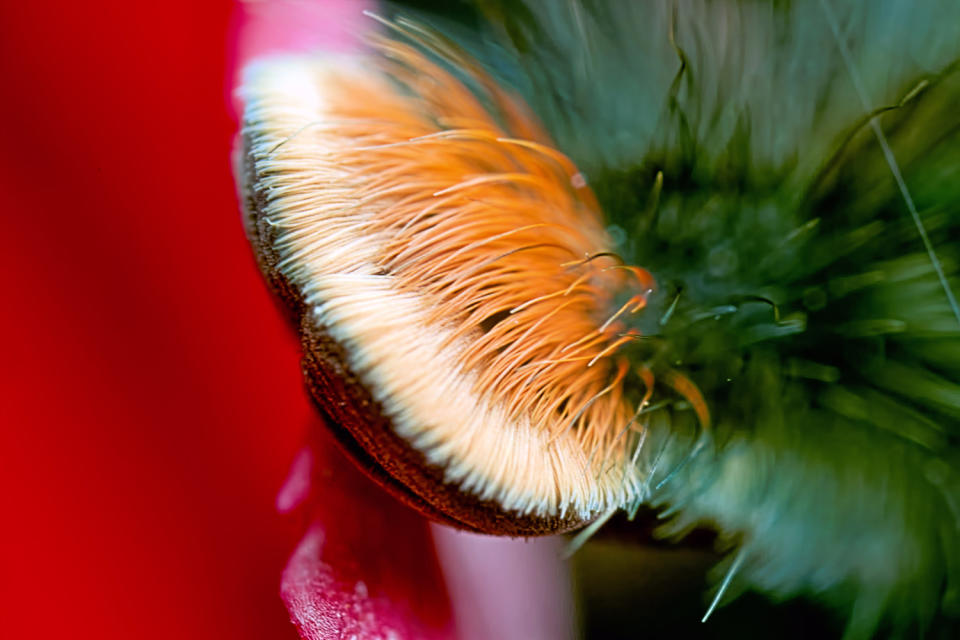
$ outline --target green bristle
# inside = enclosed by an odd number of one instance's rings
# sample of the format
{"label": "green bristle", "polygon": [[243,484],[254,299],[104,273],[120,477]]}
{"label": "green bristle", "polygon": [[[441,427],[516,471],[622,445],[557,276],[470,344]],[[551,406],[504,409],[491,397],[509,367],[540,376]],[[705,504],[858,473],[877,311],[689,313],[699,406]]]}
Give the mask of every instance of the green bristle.
{"label": "green bristle", "polygon": [[803,594],[829,603],[846,617],[848,637],[915,635],[935,620],[960,618],[960,313],[953,298],[960,284],[960,3],[953,1],[633,2],[586,0],[579,2],[479,2],[436,24],[525,97],[564,151],[577,162],[601,201],[624,260],[651,270],[661,287],[637,325],[649,339],[638,343],[632,356],[657,371],[678,370],[697,384],[712,411],[712,426],[705,430],[675,394],[665,393],[636,463],[651,470],[649,503],[668,511],[662,533],[672,536],[707,523],[739,550],[731,554],[727,595],[754,588],[781,600]]}

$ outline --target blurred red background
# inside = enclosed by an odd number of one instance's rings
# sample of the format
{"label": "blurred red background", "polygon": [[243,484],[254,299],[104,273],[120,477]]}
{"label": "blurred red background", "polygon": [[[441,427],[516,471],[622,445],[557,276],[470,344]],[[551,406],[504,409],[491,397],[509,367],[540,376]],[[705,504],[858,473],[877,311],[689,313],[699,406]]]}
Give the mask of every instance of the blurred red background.
{"label": "blurred red background", "polygon": [[273,499],[302,440],[310,414],[300,383],[296,345],[261,282],[242,233],[228,158],[235,126],[229,111],[228,55],[233,9],[230,3],[169,1],[161,3],[0,2],[0,114],[4,126],[0,165],[4,343],[0,438],[3,525],[0,531],[0,636],[8,638],[296,638],[277,593],[280,572],[301,531],[274,514]]}

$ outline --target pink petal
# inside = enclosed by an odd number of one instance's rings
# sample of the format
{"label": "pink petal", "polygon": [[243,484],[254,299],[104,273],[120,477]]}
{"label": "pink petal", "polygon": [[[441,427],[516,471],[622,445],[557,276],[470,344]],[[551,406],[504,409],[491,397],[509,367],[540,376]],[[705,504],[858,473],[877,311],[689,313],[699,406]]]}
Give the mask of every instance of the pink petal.
{"label": "pink petal", "polygon": [[433,525],[432,532],[449,590],[460,640],[569,640],[575,637],[574,611],[568,565],[561,557],[567,542],[562,536],[525,539],[513,539],[479,535],[456,530],[442,525]]}
{"label": "pink petal", "polygon": [[309,498],[314,461],[314,454],[309,448],[305,448],[297,456],[292,463],[286,479],[276,498],[276,508],[279,513],[286,514],[295,510]]}
{"label": "pink petal", "polygon": [[[231,22],[228,63],[228,77],[232,79],[232,87],[238,87],[242,70],[246,64],[256,57],[281,53],[348,52],[361,46],[360,35],[374,27],[374,21],[362,13],[374,7],[374,3],[366,0],[247,0],[235,4]],[[228,101],[235,115],[243,111],[239,101]]]}
{"label": "pink petal", "polygon": [[398,640],[437,640],[453,638],[450,608],[427,523],[423,518],[391,497],[355,468],[334,446],[327,434],[318,434],[319,443],[313,450],[315,460],[309,507],[313,518],[305,535],[289,560],[281,581],[281,595],[302,637],[308,640],[339,638]]}

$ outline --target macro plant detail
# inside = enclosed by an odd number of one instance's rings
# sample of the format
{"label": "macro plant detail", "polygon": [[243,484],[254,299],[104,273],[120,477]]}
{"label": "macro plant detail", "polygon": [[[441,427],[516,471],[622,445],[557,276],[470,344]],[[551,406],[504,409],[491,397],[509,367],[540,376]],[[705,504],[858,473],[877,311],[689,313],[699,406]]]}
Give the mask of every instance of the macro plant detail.
{"label": "macro plant detail", "polygon": [[957,473],[960,402],[960,315],[955,298],[960,230],[960,14],[948,3],[884,2],[869,10],[850,2],[591,3],[549,6],[479,3],[470,23],[425,15],[372,20],[368,51],[350,56],[280,57],[256,62],[245,75],[243,145],[237,162],[250,238],[264,273],[301,328],[307,387],[344,449],[387,490],[434,520],[488,534],[529,535],[597,528],[617,511],[661,510],[661,535],[679,537],[697,527],[713,528],[731,553],[722,568],[718,598],[751,588],[781,599],[812,594],[844,615],[848,637],[911,633],[960,613],[960,478]]}

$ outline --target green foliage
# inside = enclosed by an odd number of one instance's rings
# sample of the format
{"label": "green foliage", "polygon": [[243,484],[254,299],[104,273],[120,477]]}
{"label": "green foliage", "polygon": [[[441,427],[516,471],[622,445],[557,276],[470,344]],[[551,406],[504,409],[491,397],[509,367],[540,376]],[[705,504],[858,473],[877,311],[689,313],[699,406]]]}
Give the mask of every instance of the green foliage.
{"label": "green foliage", "polygon": [[[960,318],[947,293],[960,291],[960,8],[956,1],[631,2],[586,0],[573,2],[459,4],[455,20],[435,22],[526,98],[565,152],[583,169],[606,211],[621,256],[655,274],[661,288],[637,324],[648,338],[635,347],[633,357],[659,373],[678,370],[695,382],[711,407],[712,424],[705,430],[677,395],[665,392],[665,408],[648,414],[651,436],[644,441],[637,462],[650,470],[648,501],[667,510],[664,533],[673,536],[708,522],[735,548],[727,565],[736,567],[726,596],[751,587],[781,599],[807,594],[830,603],[848,618],[847,637],[915,635],[937,620],[960,618]],[[916,221],[895,177],[898,171],[917,210]],[[896,161],[885,156],[875,122]]]}

